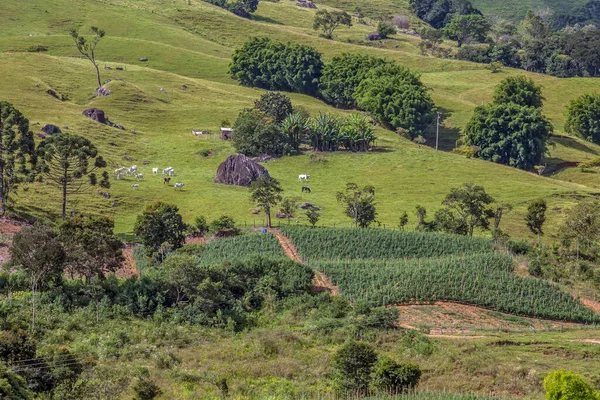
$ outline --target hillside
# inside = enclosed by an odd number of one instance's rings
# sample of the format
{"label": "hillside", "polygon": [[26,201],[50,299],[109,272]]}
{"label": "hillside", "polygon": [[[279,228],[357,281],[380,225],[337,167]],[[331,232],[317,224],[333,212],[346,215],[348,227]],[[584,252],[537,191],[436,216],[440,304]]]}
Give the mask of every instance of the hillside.
{"label": "hillside", "polygon": [[[130,232],[136,215],[147,202],[161,200],[176,203],[188,222],[198,215],[214,218],[226,212],[242,224],[262,223],[262,219],[251,214],[246,189],[212,184],[217,165],[233,152],[230,143],[210,138],[196,138],[189,133],[191,128],[217,132],[221,120],[233,120],[243,108],[251,106],[262,91],[238,86],[228,75],[228,65],[233,49],[253,34],[284,40],[291,40],[317,47],[326,60],[343,52],[359,52],[386,57],[422,73],[422,81],[433,90],[434,102],[446,112],[441,141],[443,150],[450,150],[475,106],[488,101],[495,85],[504,77],[525,72],[509,70],[494,75],[478,64],[420,56],[413,37],[400,35],[387,41],[385,48],[370,47],[363,37],[374,28],[358,24],[339,30],[335,41],[320,38],[312,28],[313,10],[297,8],[292,2],[262,2],[252,22],[200,1],[175,3],[163,0],[105,2],[88,0],[75,3],[65,0],[48,2],[8,0],[0,19],[0,65],[2,97],[16,105],[33,123],[53,123],[92,139],[109,162],[109,168],[138,164],[145,177],[138,189],[132,189],[133,178],[113,182],[109,201],[94,192],[79,197],[69,205],[71,210],[101,212],[115,217],[118,232]],[[377,191],[379,222],[395,227],[399,214],[406,209],[411,217],[417,203],[433,212],[449,189],[465,182],[482,183],[493,196],[516,206],[504,221],[511,234],[526,235],[522,220],[526,203],[534,198],[545,197],[550,203],[549,225],[555,226],[575,198],[595,193],[594,185],[586,186],[585,176],[574,170],[564,182],[426,147],[421,148],[391,132],[378,128],[377,151],[366,154],[340,152],[315,159],[308,154],[270,161],[264,164],[273,176],[281,181],[286,193],[323,207],[322,225],[347,223],[334,196],[348,181],[373,184]],[[545,110],[560,134],[564,121],[563,107],[578,94],[600,88],[600,79],[558,79],[542,75],[528,74],[544,86]],[[111,66],[113,70],[102,70],[102,79],[110,79],[111,96],[93,99],[94,75],[90,64],[78,56],[67,32],[75,24],[85,33],[91,25],[99,25],[108,33],[97,49],[102,67]],[[56,191],[42,184],[23,186],[15,198],[17,212],[37,216],[56,216],[59,210]],[[557,139],[549,163],[579,162],[598,154],[599,147],[570,138]],[[81,111],[89,106],[103,109],[112,121],[126,126],[125,132],[102,126],[83,118]],[[176,192],[151,174],[151,167],[175,167],[175,181],[185,182],[185,190]],[[289,94],[294,103],[314,113],[324,111],[346,114],[308,96]],[[297,179],[298,173],[310,173],[312,194],[301,195]],[[49,47],[46,53],[28,53],[23,50],[38,44]],[[69,98],[61,102],[43,93],[50,88]],[[148,57],[148,62],[139,62],[140,57]],[[433,130],[425,133],[431,139]]]}
{"label": "hillside", "polygon": [[472,0],[473,5],[480,10],[486,15],[498,16],[504,18],[514,21],[522,20],[528,10],[533,10],[548,11],[552,13],[567,12],[572,10],[587,3],[586,0],[565,1],[563,0],[508,0],[504,1],[484,0]]}

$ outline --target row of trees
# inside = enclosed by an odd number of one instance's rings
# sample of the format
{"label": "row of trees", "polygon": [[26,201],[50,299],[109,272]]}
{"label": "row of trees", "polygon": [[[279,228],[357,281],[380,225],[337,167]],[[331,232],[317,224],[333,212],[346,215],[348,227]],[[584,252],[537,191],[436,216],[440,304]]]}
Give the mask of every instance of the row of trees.
{"label": "row of trees", "polygon": [[435,114],[435,108],[428,89],[422,84],[417,74],[384,59],[356,54],[343,54],[325,65],[321,60],[321,55],[314,49],[307,46],[273,41],[267,38],[252,38],[234,52],[230,69],[231,76],[243,85],[273,90],[293,91],[321,97],[326,101],[337,107],[362,109],[387,127],[403,130],[414,136],[431,122]]}
{"label": "row of trees", "polygon": [[95,171],[106,167],[106,163],[98,153],[97,148],[88,140],[82,137],[63,133],[50,136],[40,142],[36,149],[27,118],[11,104],[0,100],[0,199],[2,203],[0,212],[4,213],[11,198],[11,195],[21,182],[45,181],[60,189],[61,193],[62,213],[62,219],[66,218],[67,200],[70,195],[81,193],[89,186],[99,185],[105,188],[110,187],[109,176],[105,170],[100,181]]}
{"label": "row of trees", "polygon": [[281,93],[270,92],[263,95],[256,101],[254,109],[246,109],[239,114],[234,124],[235,134],[233,138],[233,143],[236,151],[251,157],[267,154],[274,156],[299,154],[302,143],[310,145],[314,150],[323,151],[335,151],[341,148],[351,151],[368,151],[376,139],[374,126],[369,119],[362,115],[354,114],[346,118],[337,117],[327,113],[321,113],[312,119],[305,110],[301,109],[294,110],[289,98]]}

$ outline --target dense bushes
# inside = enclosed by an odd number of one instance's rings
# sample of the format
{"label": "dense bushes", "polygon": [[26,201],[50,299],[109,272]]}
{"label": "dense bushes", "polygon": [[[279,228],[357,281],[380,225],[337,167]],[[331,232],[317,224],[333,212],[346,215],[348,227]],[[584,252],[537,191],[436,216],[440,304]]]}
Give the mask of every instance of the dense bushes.
{"label": "dense bushes", "polygon": [[266,154],[274,156],[279,156],[284,154],[284,138],[278,124],[272,120],[265,114],[257,110],[244,110],[238,116],[234,124],[233,144],[236,152],[244,154],[250,157],[254,157]]}
{"label": "dense bushes", "polygon": [[585,94],[572,101],[567,108],[567,117],[565,127],[568,133],[573,134],[591,142],[600,143],[600,94]]}
{"label": "dense bushes", "polygon": [[320,53],[311,47],[292,43],[285,43],[274,41],[268,38],[251,38],[234,52],[230,66],[230,75],[243,85],[262,88],[270,90],[280,90],[296,92],[312,95],[318,95],[318,82],[323,66]]}

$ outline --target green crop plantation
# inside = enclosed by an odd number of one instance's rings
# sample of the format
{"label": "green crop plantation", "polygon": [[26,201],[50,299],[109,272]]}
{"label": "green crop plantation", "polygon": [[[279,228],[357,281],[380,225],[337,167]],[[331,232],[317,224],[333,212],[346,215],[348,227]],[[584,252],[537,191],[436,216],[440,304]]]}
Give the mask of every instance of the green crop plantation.
{"label": "green crop plantation", "polygon": [[200,263],[215,265],[230,261],[239,260],[254,256],[286,257],[277,239],[272,234],[248,233],[232,238],[225,238],[200,245],[203,249],[200,253]]}

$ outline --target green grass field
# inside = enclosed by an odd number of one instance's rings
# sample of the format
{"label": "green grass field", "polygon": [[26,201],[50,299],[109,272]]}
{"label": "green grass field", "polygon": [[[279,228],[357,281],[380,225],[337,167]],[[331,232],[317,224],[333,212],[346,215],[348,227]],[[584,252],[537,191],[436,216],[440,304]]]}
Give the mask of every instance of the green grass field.
{"label": "green grass field", "polygon": [[[343,52],[362,52],[391,59],[421,72],[424,83],[432,88],[433,98],[446,114],[441,139],[443,152],[419,147],[391,132],[378,128],[377,150],[367,154],[345,153],[325,154],[317,161],[308,154],[264,162],[271,175],[280,180],[287,196],[295,196],[323,207],[322,225],[349,224],[334,196],[349,181],[376,186],[379,220],[382,225],[396,226],[399,215],[406,210],[414,227],[414,207],[421,203],[432,215],[449,189],[465,182],[481,184],[500,201],[508,201],[516,206],[503,223],[504,229],[517,236],[528,236],[522,219],[528,201],[541,196],[550,202],[548,233],[552,234],[565,212],[580,197],[598,192],[593,177],[573,169],[549,178],[449,153],[475,106],[489,101],[495,85],[504,77],[525,72],[509,70],[494,75],[477,64],[419,56],[414,37],[399,35],[387,42],[395,45],[385,49],[368,46],[363,37],[373,28],[358,24],[336,31],[336,40],[321,39],[311,26],[314,10],[300,9],[291,2],[261,2],[255,21],[248,21],[200,1],[133,0],[105,1],[7,1],[0,16],[0,96],[16,105],[39,130],[45,122],[69,127],[68,132],[81,134],[93,140],[108,161],[110,169],[137,164],[145,177],[138,190],[131,187],[133,180],[112,181],[111,199],[106,200],[95,191],[72,199],[68,210],[100,213],[115,216],[117,232],[131,232],[135,218],[146,203],[161,200],[177,204],[188,223],[198,214],[212,219],[224,214],[232,215],[241,225],[261,224],[264,217],[251,215],[247,189],[212,183],[218,164],[234,151],[229,143],[215,138],[194,138],[190,128],[218,131],[221,119],[233,120],[243,108],[250,107],[263,91],[238,86],[226,73],[232,50],[251,35],[263,35],[282,40],[291,40],[317,47],[326,59]],[[528,74],[544,86],[545,111],[560,133],[564,122],[564,105],[581,93],[600,89],[599,79],[564,79]],[[97,47],[101,67],[112,66],[113,70],[102,70],[102,79],[110,79],[111,97],[93,98],[94,74],[92,66],[78,56],[67,30],[76,25],[84,34],[92,24],[106,29],[108,37]],[[57,190],[42,184],[22,186],[13,200],[18,213],[56,218],[60,209]],[[598,154],[600,147],[571,138],[557,138],[548,165],[584,160]],[[122,131],[99,125],[80,115],[86,107],[101,107],[112,121],[128,128]],[[345,114],[305,95],[289,94],[294,103],[314,113],[321,111]],[[186,183],[182,192],[162,184],[162,178],[151,176],[151,168],[175,167],[175,181]],[[310,173],[312,194],[302,196],[297,179],[299,173]],[[68,101],[57,101],[44,93],[49,87],[68,97]],[[50,49],[44,53],[28,53],[23,50],[40,43]],[[432,145],[433,130],[424,133]],[[140,62],[139,57],[148,57],[149,62]]]}

